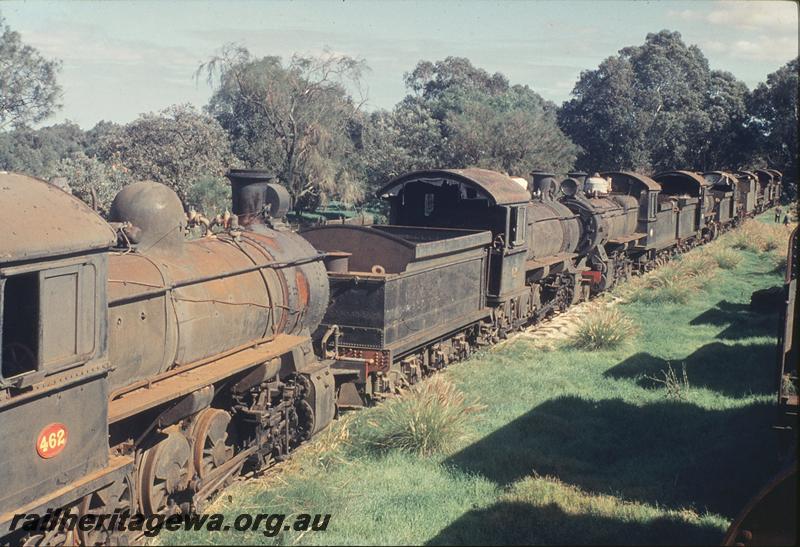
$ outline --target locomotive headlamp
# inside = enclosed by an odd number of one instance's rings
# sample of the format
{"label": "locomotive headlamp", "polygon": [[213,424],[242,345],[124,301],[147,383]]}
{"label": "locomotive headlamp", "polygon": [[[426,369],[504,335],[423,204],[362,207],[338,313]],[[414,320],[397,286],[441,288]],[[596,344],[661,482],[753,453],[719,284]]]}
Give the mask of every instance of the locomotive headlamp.
{"label": "locomotive headlamp", "polygon": [[561,191],[564,195],[572,197],[576,195],[579,188],[579,182],[572,178],[567,178],[560,183],[560,187]]}

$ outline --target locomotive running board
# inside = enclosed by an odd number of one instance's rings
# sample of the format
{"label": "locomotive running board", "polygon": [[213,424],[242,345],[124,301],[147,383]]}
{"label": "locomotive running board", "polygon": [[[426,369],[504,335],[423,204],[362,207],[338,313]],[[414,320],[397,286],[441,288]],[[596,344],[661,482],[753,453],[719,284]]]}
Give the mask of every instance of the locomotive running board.
{"label": "locomotive running board", "polygon": [[110,457],[107,466],[84,476],[22,506],[0,515],[0,536],[4,535],[10,531],[9,526],[15,515],[26,514],[41,514],[47,509],[55,509],[68,504],[121,478],[133,465],[134,459],[129,456]]}
{"label": "locomotive running board", "polygon": [[108,414],[109,423],[113,423],[187,394],[237,373],[284,354],[303,343],[309,341],[307,337],[282,334],[277,336],[271,341],[260,346],[254,346],[195,367],[187,364],[185,372],[171,371],[168,376],[155,379],[147,384],[124,393],[109,403]]}

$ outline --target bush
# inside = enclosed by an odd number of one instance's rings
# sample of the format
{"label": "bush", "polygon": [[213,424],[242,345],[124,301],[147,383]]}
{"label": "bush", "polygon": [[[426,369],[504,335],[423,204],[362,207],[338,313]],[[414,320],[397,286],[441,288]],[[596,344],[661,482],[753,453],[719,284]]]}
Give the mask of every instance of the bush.
{"label": "bush", "polygon": [[219,214],[231,209],[231,187],[223,178],[210,176],[202,178],[190,186],[187,193],[187,205],[206,215],[210,219]]}
{"label": "bush", "polygon": [[736,268],[741,262],[743,258],[741,254],[733,249],[728,247],[716,246],[707,250],[707,255],[711,257],[717,264],[720,268],[728,270]]}
{"label": "bush", "polygon": [[772,224],[754,220],[748,220],[740,227],[734,231],[724,236],[721,241],[728,244],[735,249],[744,250],[757,253],[769,252],[775,250],[783,250],[787,248],[790,232],[785,226],[778,224]]}
{"label": "bush", "polygon": [[637,333],[637,329],[630,319],[616,308],[601,308],[596,311],[591,312],[577,324],[576,338],[573,345],[579,349],[590,350],[602,350],[616,348],[626,343]]}
{"label": "bush", "polygon": [[464,395],[452,384],[439,376],[435,376],[410,389],[400,397],[386,401],[382,406],[376,408],[366,421],[363,438],[368,447],[379,451],[396,450],[424,455],[429,455],[448,451],[464,438],[469,423],[474,419],[473,415],[483,407],[473,402],[467,401]]}
{"label": "bush", "polygon": [[709,255],[698,252],[692,252],[632,281],[620,290],[620,296],[629,301],[638,301],[650,303],[687,303],[693,295],[706,286],[714,277],[718,268],[717,262]]}

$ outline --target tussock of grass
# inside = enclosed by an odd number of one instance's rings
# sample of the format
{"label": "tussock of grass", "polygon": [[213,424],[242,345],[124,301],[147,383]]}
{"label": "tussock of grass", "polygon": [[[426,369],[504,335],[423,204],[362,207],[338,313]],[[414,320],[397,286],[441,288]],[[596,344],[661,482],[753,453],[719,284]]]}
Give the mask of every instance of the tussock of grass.
{"label": "tussock of grass", "polygon": [[708,255],[717,263],[718,267],[726,270],[730,270],[735,268],[743,261],[743,255],[732,248],[721,246],[714,246],[706,251]]}
{"label": "tussock of grass", "polygon": [[790,230],[781,224],[771,224],[752,220],[748,220],[739,228],[725,235],[721,241],[735,249],[761,253],[776,251],[785,252],[787,248]]}
{"label": "tussock of grass", "polygon": [[400,397],[387,401],[371,414],[365,425],[362,439],[368,447],[379,451],[394,450],[425,455],[447,452],[464,438],[464,433],[477,412],[483,408],[474,401],[470,401],[451,383],[438,375],[416,386]]}
{"label": "tussock of grass", "polygon": [[632,321],[616,308],[601,308],[590,313],[579,322],[577,326],[576,337],[573,344],[576,348],[587,350],[597,350],[614,349],[628,342],[638,331]]}
{"label": "tussock of grass", "polygon": [[302,446],[298,455],[293,459],[288,460],[285,465],[284,473],[291,472],[294,468],[305,469],[309,466],[326,469],[332,466],[348,463],[347,449],[353,444],[352,433],[353,425],[358,413],[349,413],[342,416],[322,432],[315,436],[311,442]]}
{"label": "tussock of grass", "polygon": [[691,252],[641,277],[635,279],[620,288],[619,295],[624,299],[630,301],[639,301],[647,303],[686,303],[699,291],[707,286],[714,277],[719,267],[716,259],[706,253]]}

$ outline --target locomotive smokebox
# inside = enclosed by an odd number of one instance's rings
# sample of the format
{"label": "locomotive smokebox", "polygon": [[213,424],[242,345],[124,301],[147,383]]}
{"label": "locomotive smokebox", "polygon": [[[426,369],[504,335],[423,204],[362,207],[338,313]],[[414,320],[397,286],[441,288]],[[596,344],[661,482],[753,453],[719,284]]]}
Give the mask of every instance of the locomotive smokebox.
{"label": "locomotive smokebox", "polygon": [[113,222],[128,222],[131,226],[126,229],[126,233],[135,234],[131,241],[138,244],[139,249],[158,252],[181,253],[186,219],[182,204],[176,193],[165,185],[151,181],[141,181],[126,186],[115,197],[109,210],[109,219]]}
{"label": "locomotive smokebox", "polygon": [[534,192],[539,191],[542,200],[550,201],[555,199],[556,186],[555,175],[551,173],[539,171],[535,171],[531,173],[533,180],[533,186]]}
{"label": "locomotive smokebox", "polygon": [[277,182],[275,175],[267,171],[252,169],[231,169],[225,176],[230,180],[232,188],[232,204],[233,212],[238,218],[239,224],[246,227],[255,224],[262,224],[267,219],[283,219],[290,208],[291,199],[287,190]]}

